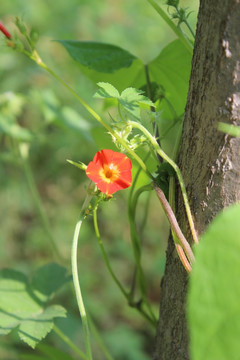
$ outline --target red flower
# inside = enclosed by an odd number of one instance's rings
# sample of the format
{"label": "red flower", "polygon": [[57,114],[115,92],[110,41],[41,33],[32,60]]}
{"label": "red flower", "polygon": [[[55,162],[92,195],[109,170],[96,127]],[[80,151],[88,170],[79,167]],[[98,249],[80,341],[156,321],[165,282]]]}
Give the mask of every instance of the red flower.
{"label": "red flower", "polygon": [[6,37],[10,39],[11,37],[11,35],[0,21],[0,30]]}
{"label": "red flower", "polygon": [[96,184],[99,190],[108,195],[112,194],[117,191],[126,188],[130,186],[132,182],[132,178],[131,171],[132,165],[130,159],[125,155],[121,153],[112,151],[112,150],[105,149],[100,151],[96,153],[92,161],[88,165],[86,171],[87,176]]}

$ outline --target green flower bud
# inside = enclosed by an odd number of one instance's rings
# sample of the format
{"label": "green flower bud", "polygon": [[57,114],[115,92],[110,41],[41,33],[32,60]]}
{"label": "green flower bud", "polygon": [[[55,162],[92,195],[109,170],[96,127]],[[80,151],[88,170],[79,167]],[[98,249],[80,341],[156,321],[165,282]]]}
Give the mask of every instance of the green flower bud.
{"label": "green flower bud", "polygon": [[19,30],[23,35],[27,35],[27,29],[23,21],[18,17],[16,17],[15,23]]}
{"label": "green flower bud", "polygon": [[179,0],[168,0],[166,3],[166,5],[175,7],[176,8],[177,8],[179,4]]}
{"label": "green flower bud", "polygon": [[30,38],[33,44],[36,44],[37,40],[38,42],[39,36],[38,32],[34,29],[32,29],[30,33]]}

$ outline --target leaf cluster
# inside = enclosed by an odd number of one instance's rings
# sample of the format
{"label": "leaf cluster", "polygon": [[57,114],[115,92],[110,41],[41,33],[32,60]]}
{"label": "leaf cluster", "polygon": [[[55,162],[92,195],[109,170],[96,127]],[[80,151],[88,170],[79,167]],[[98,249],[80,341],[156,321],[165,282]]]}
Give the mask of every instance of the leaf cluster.
{"label": "leaf cluster", "polygon": [[3,269],[0,273],[0,291],[2,295],[0,297],[0,316],[1,320],[0,327],[0,335],[5,335],[12,331],[17,326],[19,338],[33,348],[52,330],[54,323],[54,319],[58,317],[66,317],[66,310],[60,305],[48,305],[54,295],[63,285],[67,283],[70,279],[65,268],[55,263],[50,263],[37,270],[30,281],[24,274],[18,271],[10,269]]}

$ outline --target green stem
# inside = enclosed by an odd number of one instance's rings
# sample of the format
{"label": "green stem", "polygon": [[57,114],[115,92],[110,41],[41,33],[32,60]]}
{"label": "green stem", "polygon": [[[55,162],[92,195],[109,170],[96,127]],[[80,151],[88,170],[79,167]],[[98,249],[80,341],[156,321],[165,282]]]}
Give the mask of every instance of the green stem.
{"label": "green stem", "polygon": [[88,358],[74,343],[70,340],[68,336],[66,336],[55,324],[53,329],[58,336],[73,350],[76,354],[78,354],[81,359],[88,360]]}
{"label": "green stem", "polygon": [[[181,245],[179,244],[178,243],[178,239],[175,233],[171,227],[171,231],[172,235],[176,248],[178,254],[181,261],[187,272],[191,272],[191,266],[188,261],[186,257],[183,249]],[[171,175],[169,181],[169,204],[174,214],[175,212],[175,176]],[[182,134],[182,126],[181,126],[178,132],[176,140],[172,157],[175,163],[177,161],[177,157],[179,152],[181,136]]]}
{"label": "green stem", "polygon": [[88,315],[89,319],[89,322],[91,331],[97,342],[100,348],[105,356],[107,360],[114,360],[111,355],[110,355],[108,350],[102,340],[97,329],[92,320]]}
{"label": "green stem", "polygon": [[174,23],[162,9],[154,0],[147,0],[158,13],[162,18],[169,26],[174,32],[186,48],[192,55],[193,48],[192,44],[190,42],[184,35],[182,32]]}
{"label": "green stem", "polygon": [[[145,191],[149,191],[153,189],[151,184],[143,186],[136,191],[132,199],[131,205],[128,210],[128,214],[130,227],[131,240],[135,259],[136,267],[137,272],[136,272],[138,280],[140,292],[144,302],[153,321],[156,321],[155,316],[147,299],[146,283],[144,274],[141,263],[141,246],[139,238],[136,229],[136,222],[135,224],[136,212],[137,202],[141,193]],[[132,285],[132,293],[131,291],[130,296],[131,302],[133,297],[134,288]]]}
{"label": "green stem", "polygon": [[53,253],[60,262],[66,262],[66,261],[61,255],[55,243],[55,241],[52,234],[51,228],[46,215],[46,211],[44,210],[40,195],[39,194],[33,175],[29,161],[28,156],[28,151],[27,144],[19,144],[19,152],[21,156],[23,165],[23,167],[28,184],[36,207],[43,226],[49,240]]}
{"label": "green stem", "polygon": [[181,246],[184,250],[187,256],[191,263],[193,263],[195,259],[191,248],[189,244],[183,234],[179,226],[175,216],[163,192],[157,184],[154,184],[154,189],[162,205],[166,215],[168,219],[172,230],[175,234],[177,239],[176,238],[175,243],[177,243],[181,245]]}
{"label": "green stem", "polygon": [[[134,222],[132,208],[132,200],[133,196],[137,181],[141,172],[141,167],[139,167],[135,175],[131,186],[129,195],[128,200],[128,215],[129,223]],[[136,263],[135,266],[132,283],[130,292],[129,296],[131,300],[132,298],[133,300],[134,296],[136,281],[136,273],[137,275]],[[148,153],[144,160],[145,163],[147,160],[150,154],[151,153]]]}
{"label": "green stem", "polygon": [[83,106],[101,125],[105,127],[108,132],[114,137],[117,139],[117,140],[126,150],[138,163],[146,174],[153,180],[153,176],[151,174],[148,170],[142,159],[136,154],[134,150],[130,148],[127,142],[125,141],[113,130],[111,128],[79,95],[69,86],[52,70],[43,62],[36,50],[34,50],[32,54],[27,56],[29,56],[37,64],[44,69],[49,73],[65,87]]}
{"label": "green stem", "polygon": [[127,293],[113,271],[104,248],[102,240],[100,234],[97,219],[97,210],[98,206],[96,205],[93,210],[93,216],[94,228],[97,240],[104,259],[105,263],[110,274],[116,284],[126,299],[128,300],[128,295]]}
{"label": "green stem", "polygon": [[175,162],[160,148],[156,140],[150,133],[146,128],[139,123],[132,121],[128,121],[128,124],[135,128],[139,129],[149,140],[152,145],[158,154],[166,161],[172,166],[176,173],[181,189],[184,203],[192,235],[195,242],[198,243],[198,239],[193,220],[189,204],[186,190],[185,186],[180,169],[179,168]]}
{"label": "green stem", "polygon": [[88,360],[92,360],[91,346],[90,341],[90,336],[88,323],[86,311],[85,309],[81,291],[78,274],[77,259],[77,254],[78,240],[81,226],[83,221],[85,217],[85,211],[87,208],[91,199],[91,196],[87,195],[80,214],[79,219],[76,225],[74,233],[72,245],[71,260],[72,268],[73,282],[78,306],[82,321],[84,337],[87,356]]}
{"label": "green stem", "polygon": [[[93,210],[93,215],[94,227],[99,246],[103,256],[105,263],[110,274],[117,286],[120,290],[128,302],[129,305],[134,308],[138,310],[141,314],[143,316],[153,325],[155,326],[156,324],[156,320],[154,315],[146,299],[146,297],[144,293],[143,296],[144,303],[147,307],[149,311],[150,315],[142,308],[142,303],[137,303],[132,300],[131,293],[129,294],[127,293],[113,271],[109,261],[105,250],[103,244],[100,234],[97,219],[97,205],[99,204],[96,204]],[[144,274],[143,276],[142,268],[141,271],[142,279],[144,279]],[[139,264],[138,267],[139,269]]]}
{"label": "green stem", "polygon": [[188,21],[186,20],[188,19],[184,20],[184,22],[188,28],[190,32],[194,39],[195,39],[195,34],[190,25]]}

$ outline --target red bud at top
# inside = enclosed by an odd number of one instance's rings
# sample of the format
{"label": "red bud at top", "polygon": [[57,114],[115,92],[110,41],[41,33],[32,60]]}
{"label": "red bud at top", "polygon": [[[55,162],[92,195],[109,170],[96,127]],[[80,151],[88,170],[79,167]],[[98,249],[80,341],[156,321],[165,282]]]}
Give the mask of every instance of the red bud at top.
{"label": "red bud at top", "polygon": [[10,39],[11,37],[11,35],[0,21],[0,30],[6,37]]}

